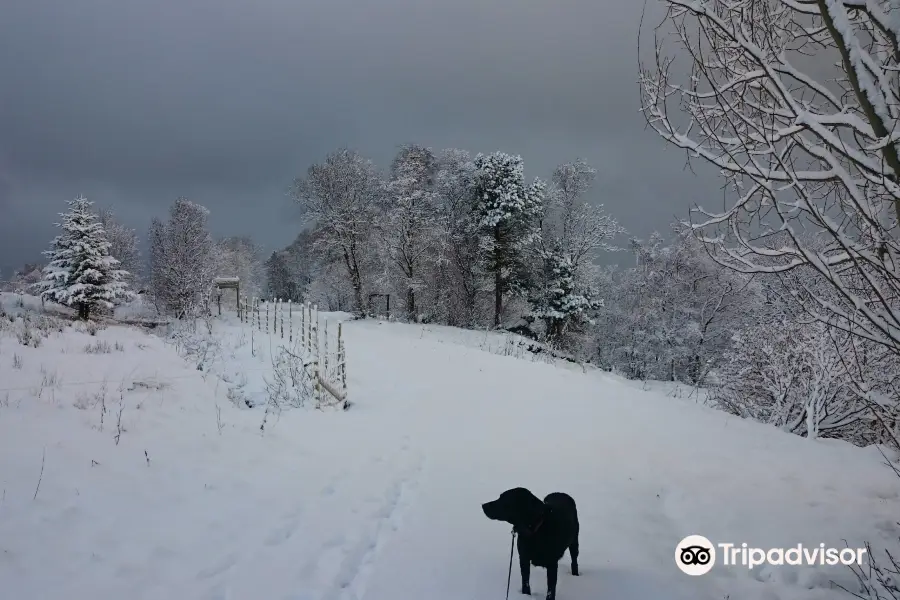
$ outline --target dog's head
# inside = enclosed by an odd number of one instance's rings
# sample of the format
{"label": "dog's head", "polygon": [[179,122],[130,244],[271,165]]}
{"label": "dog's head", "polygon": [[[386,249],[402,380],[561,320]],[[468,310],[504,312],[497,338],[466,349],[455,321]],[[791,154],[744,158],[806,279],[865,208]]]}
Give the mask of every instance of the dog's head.
{"label": "dog's head", "polygon": [[482,504],[483,513],[490,519],[509,523],[517,528],[528,528],[541,518],[544,512],[544,503],[527,489],[519,487],[505,491],[496,500]]}

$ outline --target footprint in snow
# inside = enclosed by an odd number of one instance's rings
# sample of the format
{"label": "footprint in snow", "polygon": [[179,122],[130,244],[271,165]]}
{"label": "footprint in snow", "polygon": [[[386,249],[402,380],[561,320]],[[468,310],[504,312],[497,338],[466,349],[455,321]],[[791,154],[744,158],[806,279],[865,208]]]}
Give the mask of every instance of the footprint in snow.
{"label": "footprint in snow", "polygon": [[213,566],[202,570],[197,574],[197,579],[206,579],[214,577],[227,571],[237,563],[238,557],[236,554],[230,554],[217,563]]}

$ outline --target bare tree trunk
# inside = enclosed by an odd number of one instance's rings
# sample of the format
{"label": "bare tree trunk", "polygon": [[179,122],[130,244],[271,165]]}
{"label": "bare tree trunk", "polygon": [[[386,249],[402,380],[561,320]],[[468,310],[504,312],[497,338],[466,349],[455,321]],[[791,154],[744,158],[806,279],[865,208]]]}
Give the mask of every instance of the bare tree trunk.
{"label": "bare tree trunk", "polygon": [[351,282],[354,293],[354,298],[356,306],[356,311],[359,316],[365,316],[365,307],[363,300],[361,280],[358,269],[354,269],[351,275]]}
{"label": "bare tree trunk", "polygon": [[408,319],[410,323],[416,322],[415,290],[411,287],[407,287],[407,296],[406,300],[407,308]]}

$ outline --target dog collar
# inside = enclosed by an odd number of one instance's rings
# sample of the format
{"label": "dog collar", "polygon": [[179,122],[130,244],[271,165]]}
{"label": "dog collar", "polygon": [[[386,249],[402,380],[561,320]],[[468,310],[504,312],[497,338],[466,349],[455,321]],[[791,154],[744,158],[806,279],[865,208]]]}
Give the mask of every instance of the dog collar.
{"label": "dog collar", "polygon": [[543,523],[546,517],[543,514],[536,523],[532,527],[528,528],[524,528],[521,534],[530,536],[535,534],[539,530]]}

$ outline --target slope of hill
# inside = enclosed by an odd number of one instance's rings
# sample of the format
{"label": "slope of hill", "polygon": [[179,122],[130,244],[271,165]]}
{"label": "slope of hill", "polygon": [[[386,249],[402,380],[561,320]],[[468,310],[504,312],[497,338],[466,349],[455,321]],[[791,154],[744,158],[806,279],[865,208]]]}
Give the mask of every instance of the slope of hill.
{"label": "slope of hill", "polygon": [[[509,528],[485,518],[479,505],[518,484],[540,495],[565,490],[578,500],[581,522],[581,577],[571,577],[564,558],[558,590],[559,600],[849,599],[831,580],[852,588],[856,577],[843,566],[716,567],[708,576],[690,578],[677,570],[673,559],[677,542],[689,534],[758,547],[861,545],[865,538],[878,545],[897,541],[896,517],[900,487],[875,450],[801,439],[604,375],[502,356],[467,337],[413,326],[368,321],[344,323],[351,410],[291,410],[269,417],[261,432],[264,410],[240,408],[236,393],[263,398],[272,350],[279,342],[229,318],[216,323],[213,336],[221,342],[220,357],[200,370],[152,332],[112,325],[95,332],[34,313],[5,318],[0,328],[0,578],[4,596],[19,600],[60,598],[386,600],[421,598],[440,600],[501,598],[505,592],[510,544]],[[534,596],[545,594],[544,570],[532,570]],[[519,597],[515,564],[511,597]]]}

